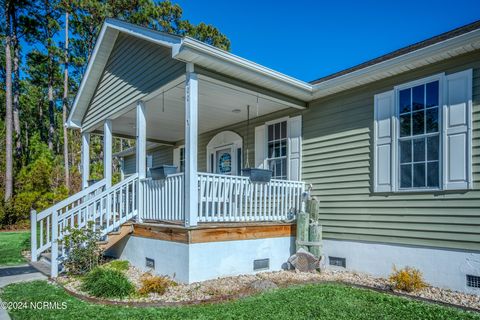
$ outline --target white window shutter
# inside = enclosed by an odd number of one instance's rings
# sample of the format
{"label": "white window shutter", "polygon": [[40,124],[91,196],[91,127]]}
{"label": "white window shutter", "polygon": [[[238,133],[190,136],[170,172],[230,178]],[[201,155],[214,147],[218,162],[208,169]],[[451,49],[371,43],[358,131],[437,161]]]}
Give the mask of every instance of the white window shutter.
{"label": "white window shutter", "polygon": [[262,125],[255,128],[255,167],[258,168],[266,168],[266,125]]}
{"label": "white window shutter", "polygon": [[146,160],[146,164],[148,170],[150,168],[153,167],[153,156],[152,154],[148,154]]}
{"label": "white window shutter", "polygon": [[472,69],[449,75],[445,77],[445,93],[444,97],[445,101],[443,109],[443,175],[444,189],[449,190],[467,189],[471,187],[472,179],[471,156],[472,135],[471,131],[472,111]]}
{"label": "white window shutter", "polygon": [[301,180],[301,160],[302,138],[302,116],[297,116],[288,119],[288,149],[288,166],[287,164],[288,179],[291,180],[297,181]]}
{"label": "white window shutter", "polygon": [[177,172],[180,172],[180,148],[174,148],[173,151],[173,163],[177,168]]}
{"label": "white window shutter", "polygon": [[150,168],[152,168],[153,164],[153,156],[152,154],[148,154],[146,158],[146,171],[147,177],[151,177]]}
{"label": "white window shutter", "polygon": [[394,91],[392,90],[374,96],[374,192],[390,192],[394,190],[394,172],[392,163],[394,158],[393,153],[394,130],[393,121],[395,112]]}

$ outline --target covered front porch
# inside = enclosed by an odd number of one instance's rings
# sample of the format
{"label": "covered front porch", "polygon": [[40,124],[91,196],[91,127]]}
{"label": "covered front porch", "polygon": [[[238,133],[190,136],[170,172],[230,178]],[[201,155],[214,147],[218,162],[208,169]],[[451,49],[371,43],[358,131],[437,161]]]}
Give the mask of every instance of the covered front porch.
{"label": "covered front porch", "polygon": [[[86,71],[67,122],[67,127],[82,130],[82,191],[39,213],[32,212],[32,237],[32,262],[49,253],[51,263],[51,276],[56,277],[69,253],[61,243],[71,228],[84,229],[91,226],[109,241],[131,233],[131,224],[166,226],[169,231],[176,226],[186,232],[208,226],[220,231],[222,225],[230,224],[222,233],[230,234],[234,224],[246,227],[257,242],[238,241],[238,245],[252,260],[271,256],[278,271],[284,258],[289,256],[292,237],[290,230],[277,234],[278,224],[289,224],[301,208],[305,185],[301,180],[302,110],[311,96],[310,85],[192,39],[161,33],[115,20],[105,23]],[[187,267],[197,243],[177,245],[174,240],[149,239],[133,234],[129,239],[128,260],[141,267],[152,252],[159,253],[158,260],[174,255],[180,269]],[[90,138],[92,134],[103,135],[103,179],[90,186]],[[210,249],[220,254],[218,258],[230,256],[234,238],[209,244],[200,243],[203,249],[195,251],[202,259],[210,255]],[[259,184],[241,173],[246,168],[272,170],[273,178]],[[113,155],[114,136],[135,140],[135,147],[127,153]],[[177,171],[159,180],[153,179],[152,170],[162,165],[174,165]],[[112,183],[114,156],[122,157],[122,180],[116,184]],[[250,271],[250,261],[240,271],[232,261],[230,271],[215,269],[217,275]],[[188,281],[206,276],[188,267],[184,279]],[[259,223],[274,233],[256,232]],[[258,252],[252,248],[264,248]]]}
{"label": "covered front porch", "polygon": [[[136,199],[122,195],[115,198],[114,207],[125,208],[134,205],[121,202],[135,200],[138,222],[166,222],[195,227],[198,223],[219,222],[282,221],[292,219],[300,208],[304,184],[300,180],[299,161],[301,132],[301,118],[288,116],[303,107],[279,98],[226,81],[221,81],[205,71],[195,72],[194,65],[186,64],[184,74],[160,87],[144,98],[122,109],[115,115],[93,124],[83,132],[83,179],[85,188],[89,179],[89,137],[92,133],[104,135],[104,178],[107,184],[111,183],[112,157],[121,157],[123,178],[138,186]],[[269,168],[274,176],[269,182],[259,183],[252,182],[248,176],[242,176],[242,168]],[[112,140],[114,136],[135,139],[135,147],[119,154],[112,154]],[[165,165],[176,166],[176,172],[160,180],[152,179],[151,169]]]}

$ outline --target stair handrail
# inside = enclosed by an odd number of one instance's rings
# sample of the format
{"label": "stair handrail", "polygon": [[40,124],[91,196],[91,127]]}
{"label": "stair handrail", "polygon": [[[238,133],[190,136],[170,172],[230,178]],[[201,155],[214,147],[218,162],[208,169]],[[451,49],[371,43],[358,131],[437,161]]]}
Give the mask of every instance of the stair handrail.
{"label": "stair handrail", "polygon": [[55,212],[60,209],[65,207],[70,204],[97,190],[106,186],[106,179],[103,179],[77,193],[65,199],[46,209],[36,215],[36,221],[40,220],[44,218],[53,212]]}
{"label": "stair handrail", "polygon": [[95,195],[95,196],[76,207],[66,212],[60,216],[58,218],[58,222],[62,221],[63,220],[72,214],[72,212],[77,212],[75,211],[81,210],[90,205],[94,202],[108,194],[117,190],[121,188],[125,185],[137,179],[139,175],[135,173],[118,183],[106,189],[100,193]]}
{"label": "stair handrail", "polygon": [[[59,230],[60,224],[64,219],[69,217],[73,213],[77,212],[93,202],[106,196],[138,178],[138,174],[135,174],[113,186],[106,188],[107,183],[105,179],[101,180],[73,195],[44,210],[38,214],[33,210],[31,216],[31,235],[37,235],[37,223],[46,219],[46,228],[43,229],[47,232],[47,243],[43,244],[41,242],[39,248],[37,248],[37,237],[32,237],[31,246],[31,252],[32,262],[37,261],[39,254],[47,249],[51,248],[51,276],[56,277],[58,273],[58,242],[63,236],[63,230]],[[77,201],[81,201],[72,207],[69,206]],[[42,232],[42,221],[40,224],[40,235]],[[90,221],[91,217],[88,217],[86,222]],[[65,208],[64,212],[61,210]],[[50,232],[50,238],[48,235]]]}

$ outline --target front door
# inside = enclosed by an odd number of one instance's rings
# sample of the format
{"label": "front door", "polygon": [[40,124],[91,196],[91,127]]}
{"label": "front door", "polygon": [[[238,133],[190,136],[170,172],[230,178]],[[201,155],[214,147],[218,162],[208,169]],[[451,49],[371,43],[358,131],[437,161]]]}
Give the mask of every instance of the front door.
{"label": "front door", "polygon": [[234,148],[233,144],[228,146],[224,146],[215,148],[213,155],[214,165],[214,173],[220,174],[231,175],[237,175],[235,156],[234,152]]}

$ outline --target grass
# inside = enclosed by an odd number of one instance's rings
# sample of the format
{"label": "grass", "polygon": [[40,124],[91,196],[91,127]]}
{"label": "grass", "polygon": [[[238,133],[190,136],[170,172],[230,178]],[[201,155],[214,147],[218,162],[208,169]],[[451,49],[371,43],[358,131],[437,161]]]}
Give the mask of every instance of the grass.
{"label": "grass", "polygon": [[21,264],[26,262],[24,258],[21,253],[29,248],[30,233],[26,231],[20,231],[16,232],[0,232],[0,266],[5,266],[16,265]]}
{"label": "grass", "polygon": [[133,293],[135,289],[134,285],[129,280],[124,273],[118,270],[107,268],[97,267],[92,270],[84,277],[83,282],[82,289],[95,297],[114,298],[123,298]]}
{"label": "grass", "polygon": [[128,270],[129,268],[129,262],[125,260],[113,260],[103,265],[103,267],[109,268],[112,269],[123,272]]}
{"label": "grass", "polygon": [[140,308],[117,306],[108,306],[92,304],[79,300],[68,295],[60,288],[43,281],[37,281],[29,283],[16,284],[6,287],[0,296],[3,301],[20,301],[29,303],[39,301],[56,302],[60,304],[66,301],[66,310],[33,310],[29,308],[10,312],[13,319],[167,319],[320,319],[324,320],[333,319],[337,320],[346,319],[399,319],[403,320],[416,319],[433,319],[437,320],[446,319],[452,320],[459,319],[480,319],[480,313],[467,312],[452,308],[421,302],[364,289],[354,288],[338,284],[324,284],[297,286],[278,290],[227,303],[193,306],[158,308]]}

